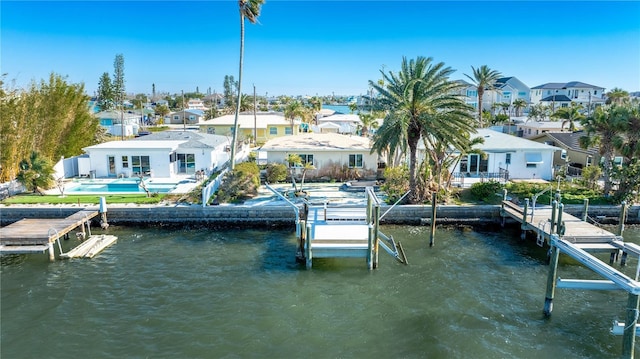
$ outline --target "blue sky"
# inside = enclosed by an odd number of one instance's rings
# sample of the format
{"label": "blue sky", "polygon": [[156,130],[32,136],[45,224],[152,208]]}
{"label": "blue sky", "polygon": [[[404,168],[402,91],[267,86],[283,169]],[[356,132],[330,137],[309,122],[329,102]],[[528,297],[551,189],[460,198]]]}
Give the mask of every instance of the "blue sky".
{"label": "blue sky", "polygon": [[[580,81],[607,88],[619,87],[629,91],[640,91],[640,1],[552,1],[446,1],[298,1],[266,0],[258,24],[246,23],[243,92],[252,92],[252,84],[260,95],[354,95],[367,93],[369,80],[379,80],[381,69],[397,71],[403,57],[427,56],[456,70],[451,79],[465,79],[464,74],[471,74],[471,66],[487,65],[507,76],[515,76],[530,87],[549,82]],[[7,73],[5,80],[19,87],[48,77],[51,72],[66,76],[69,82],[84,83],[87,92],[92,95],[103,72],[112,73],[115,54],[124,54],[126,89],[128,93],[150,93],[155,82],[157,92],[206,92],[208,88],[221,93],[225,74],[238,77],[239,45],[239,18],[236,0],[202,1],[13,1],[1,0],[0,5],[0,73]]]}

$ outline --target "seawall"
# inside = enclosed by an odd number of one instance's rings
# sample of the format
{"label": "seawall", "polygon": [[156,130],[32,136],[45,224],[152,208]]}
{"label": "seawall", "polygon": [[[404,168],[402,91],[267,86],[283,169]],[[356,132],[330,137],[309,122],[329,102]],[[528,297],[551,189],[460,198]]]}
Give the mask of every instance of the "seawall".
{"label": "seawall", "polygon": [[[295,211],[289,206],[210,206],[204,208],[198,205],[156,206],[132,205],[109,205],[107,215],[108,222],[115,225],[150,226],[183,226],[232,228],[261,227],[280,227],[295,226]],[[470,205],[466,206],[450,205],[439,205],[437,213],[437,224],[491,224],[500,222],[500,205]],[[93,209],[98,210],[98,206],[0,206],[0,225],[4,226],[24,218],[63,218],[83,209]],[[381,223],[388,224],[423,225],[430,223],[431,205],[404,205],[395,207],[383,216]],[[596,219],[601,223],[614,224],[618,222],[620,211],[620,206],[589,206],[589,217]],[[628,207],[626,224],[640,224],[640,205]],[[583,209],[582,205],[565,205],[565,212],[581,218]],[[382,215],[390,208],[384,205],[381,210]]]}

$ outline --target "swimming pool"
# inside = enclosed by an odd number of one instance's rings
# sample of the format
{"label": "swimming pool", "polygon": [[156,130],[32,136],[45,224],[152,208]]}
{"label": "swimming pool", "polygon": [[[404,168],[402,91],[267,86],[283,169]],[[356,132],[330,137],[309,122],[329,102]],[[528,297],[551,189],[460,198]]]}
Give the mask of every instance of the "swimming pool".
{"label": "swimming pool", "polygon": [[[66,192],[72,194],[78,194],[85,193],[89,194],[104,193],[145,193],[144,189],[139,185],[140,179],[136,178],[122,178],[118,179],[101,179],[79,180],[75,181],[67,187]],[[177,186],[179,182],[171,182],[167,179],[159,180],[160,179],[146,178],[144,183],[150,192],[161,193],[168,193],[174,190]]]}

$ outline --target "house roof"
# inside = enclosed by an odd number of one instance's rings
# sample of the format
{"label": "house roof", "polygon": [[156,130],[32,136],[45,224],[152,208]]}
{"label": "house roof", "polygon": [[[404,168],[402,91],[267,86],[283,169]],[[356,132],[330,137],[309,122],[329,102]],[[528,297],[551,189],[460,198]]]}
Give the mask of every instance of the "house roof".
{"label": "house roof", "polygon": [[565,83],[548,83],[536,86],[531,89],[557,89],[578,88],[584,88],[605,89],[602,87],[596,86],[581,82],[577,81],[573,81]]}
{"label": "house roof", "polygon": [[565,95],[551,95],[540,100],[540,101],[553,102],[571,102],[571,99]]}
{"label": "house roof", "polygon": [[162,131],[139,137],[132,141],[141,141],[145,142],[152,141],[183,141],[179,146],[181,148],[214,148],[222,144],[229,143],[229,141],[226,136],[216,135],[191,131]]}
{"label": "house roof", "polygon": [[[281,113],[272,112],[268,113],[257,113],[255,117],[255,127],[258,128],[265,129],[269,126],[280,125],[291,125],[291,122],[286,119]],[[229,114],[205,121],[198,124],[200,126],[222,125],[227,126],[234,126],[235,114]],[[238,123],[241,129],[245,128],[254,129],[254,114],[242,113],[238,115]]]}
{"label": "house roof", "polygon": [[296,150],[317,151],[343,151],[354,150],[369,151],[371,148],[371,144],[368,138],[357,136],[351,136],[333,133],[305,133],[300,135],[279,137],[270,140],[261,147],[261,150],[268,151],[292,151]]}
{"label": "house roof", "polygon": [[[542,129],[540,128],[549,129],[555,129],[560,130],[562,127],[562,122],[560,121],[531,121],[517,125],[520,127]],[[565,122],[565,127],[569,127],[568,126]]]}
{"label": "house roof", "polygon": [[328,116],[321,118],[318,119],[318,122],[329,122],[338,123],[343,122],[356,123],[360,123],[362,122],[358,114],[335,114],[334,115]]}
{"label": "house roof", "polygon": [[593,155],[597,155],[598,151],[597,147],[592,147],[587,149],[583,149],[579,144],[579,138],[586,134],[582,131],[575,132],[563,132],[553,133],[547,132],[532,138],[538,139],[543,138],[548,138],[558,145],[562,146],[575,151],[587,153]]}
{"label": "house roof", "polygon": [[110,150],[126,149],[137,150],[163,150],[172,151],[178,148],[179,145],[186,141],[153,141],[149,142],[141,141],[129,140],[124,141],[111,141],[83,148],[85,151],[90,150],[95,150],[99,149]]}
{"label": "house roof", "polygon": [[519,150],[551,151],[562,150],[557,147],[539,143],[537,142],[488,129],[477,129],[477,133],[470,136],[473,138],[480,137],[484,139],[484,143],[473,146],[476,148],[488,152],[503,152]]}

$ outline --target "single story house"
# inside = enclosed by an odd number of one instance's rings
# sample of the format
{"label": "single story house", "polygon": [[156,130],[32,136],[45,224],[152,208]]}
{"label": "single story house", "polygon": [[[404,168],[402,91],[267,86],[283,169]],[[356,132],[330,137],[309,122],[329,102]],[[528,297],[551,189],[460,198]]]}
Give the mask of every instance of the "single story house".
{"label": "single story house", "polygon": [[[570,125],[566,123],[562,127],[562,120],[558,121],[530,121],[522,123],[518,123],[517,126],[518,136],[526,138],[529,138],[537,136],[543,133],[552,132],[560,132],[565,131],[569,132]],[[579,128],[580,124],[576,121],[574,125]]]}
{"label": "single story house", "polygon": [[303,163],[311,162],[316,168],[307,174],[307,178],[322,177],[336,178],[337,175],[346,169],[355,173],[358,178],[375,178],[378,165],[378,155],[370,153],[372,144],[369,138],[331,133],[305,133],[294,136],[288,136],[271,139],[260,148],[258,152],[266,152],[267,163],[285,163],[289,154],[298,154],[302,159]]}
{"label": "single story house", "polygon": [[[545,133],[531,138],[531,140],[541,143],[543,143],[561,148],[562,152],[556,152],[554,159],[554,166],[558,167],[566,165],[570,165],[569,174],[574,175],[579,175],[582,168],[599,163],[600,157],[597,146],[586,149],[579,146],[579,138],[586,135],[582,130],[577,132]],[[615,163],[622,163],[622,157],[617,155],[614,159]]]}
{"label": "single story house", "polygon": [[[334,124],[330,127],[336,128],[338,133],[349,134],[356,134],[358,130],[362,125],[362,122],[358,114],[335,114],[334,115],[323,117],[317,119],[317,127],[313,128],[314,132],[326,132],[321,130],[327,127],[321,127],[329,123]],[[334,126],[337,125],[338,127]]]}
{"label": "single story house", "polygon": [[97,177],[128,177],[141,174],[147,176],[162,178],[172,178],[183,175],[188,176],[193,175],[197,171],[203,171],[207,173],[227,162],[229,158],[229,140],[224,136],[218,136],[189,131],[164,131],[125,141],[111,141],[83,148],[90,158],[90,171]]}
{"label": "single story house", "polygon": [[[255,115],[252,113],[241,113],[238,117],[239,133],[238,139],[241,140],[249,138],[254,138],[254,132],[257,143],[263,143],[274,138],[282,136],[287,136],[299,133],[300,125],[299,121],[294,121],[293,128],[290,121],[286,119],[283,114],[275,112],[260,112]],[[235,114],[229,114],[205,121],[199,123],[200,132],[231,137],[235,119]]]}
{"label": "single story house", "polygon": [[186,109],[180,111],[174,112],[169,114],[164,117],[166,124],[197,124],[204,119],[204,111],[200,109]]}
{"label": "single story house", "polygon": [[479,154],[463,154],[459,161],[451,171],[469,177],[493,177],[489,174],[508,173],[508,179],[539,179],[554,180],[553,156],[556,151],[561,151],[561,148],[556,147],[488,129],[478,129],[476,134],[472,134],[472,138],[481,137],[485,142],[473,147],[484,152],[485,157]]}

